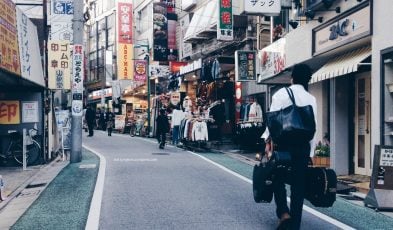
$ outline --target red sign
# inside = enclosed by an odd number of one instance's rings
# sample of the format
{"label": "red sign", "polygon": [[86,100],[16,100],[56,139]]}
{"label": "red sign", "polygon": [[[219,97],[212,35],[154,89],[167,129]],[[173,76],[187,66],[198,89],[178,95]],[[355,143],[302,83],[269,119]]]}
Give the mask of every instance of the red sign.
{"label": "red sign", "polygon": [[185,62],[179,62],[171,61],[170,64],[170,69],[172,73],[176,73],[180,72],[180,67],[185,66],[189,63]]}
{"label": "red sign", "polygon": [[131,44],[132,44],[132,4],[130,3],[125,3],[119,2],[118,5],[118,33],[118,40],[120,43]]}

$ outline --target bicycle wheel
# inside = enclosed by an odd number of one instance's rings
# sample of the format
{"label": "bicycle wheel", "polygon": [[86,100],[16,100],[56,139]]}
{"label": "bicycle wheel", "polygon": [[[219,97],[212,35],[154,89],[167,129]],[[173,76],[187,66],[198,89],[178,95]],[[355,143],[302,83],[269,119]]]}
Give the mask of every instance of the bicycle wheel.
{"label": "bicycle wheel", "polygon": [[[26,165],[28,166],[36,162],[40,154],[40,149],[39,144],[35,141],[33,139],[33,144],[26,146]],[[19,143],[15,143],[11,149],[12,153],[14,157],[15,161],[22,165],[23,163],[23,149],[21,144]]]}

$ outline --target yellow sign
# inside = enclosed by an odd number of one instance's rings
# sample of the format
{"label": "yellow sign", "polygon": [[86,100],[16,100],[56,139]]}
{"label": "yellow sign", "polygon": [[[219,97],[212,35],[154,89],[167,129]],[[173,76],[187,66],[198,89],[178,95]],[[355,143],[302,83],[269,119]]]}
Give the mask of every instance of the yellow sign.
{"label": "yellow sign", "polygon": [[119,43],[118,46],[118,79],[121,80],[133,80],[134,72],[133,53],[133,45],[131,44],[127,44]]}
{"label": "yellow sign", "polygon": [[0,124],[20,124],[20,106],[19,101],[0,101]]}
{"label": "yellow sign", "polygon": [[72,58],[71,54],[70,41],[48,41],[48,87],[51,89],[70,89],[71,71],[71,58]]}
{"label": "yellow sign", "polygon": [[19,50],[18,44],[16,16],[15,5],[11,0],[0,0],[0,68],[2,68],[18,75],[21,75],[20,69]]}

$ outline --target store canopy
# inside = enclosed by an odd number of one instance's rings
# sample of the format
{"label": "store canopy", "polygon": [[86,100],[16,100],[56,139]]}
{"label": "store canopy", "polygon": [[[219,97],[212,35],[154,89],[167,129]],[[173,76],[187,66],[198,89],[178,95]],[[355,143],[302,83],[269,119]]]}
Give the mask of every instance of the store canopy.
{"label": "store canopy", "polygon": [[184,37],[184,42],[191,42],[194,40],[201,40],[208,39],[209,37],[208,33],[216,33],[216,29],[213,28],[217,25],[218,10],[217,12],[217,1],[209,1],[208,3],[197,10],[194,13],[190,23]]}
{"label": "store canopy", "polygon": [[367,47],[360,48],[338,56],[330,60],[317,71],[313,74],[311,79],[310,84],[318,82],[324,80],[340,76],[354,72],[357,72],[360,64],[367,58],[371,56],[371,46],[365,46]]}

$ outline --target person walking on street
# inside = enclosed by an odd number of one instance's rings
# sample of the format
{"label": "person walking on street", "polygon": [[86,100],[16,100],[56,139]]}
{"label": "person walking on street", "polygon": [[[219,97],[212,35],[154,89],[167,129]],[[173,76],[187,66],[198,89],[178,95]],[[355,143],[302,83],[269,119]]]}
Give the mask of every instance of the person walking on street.
{"label": "person walking on street", "polygon": [[172,115],[172,120],[171,124],[172,132],[172,144],[176,145],[179,144],[179,129],[181,121],[185,118],[185,113],[181,110],[179,105],[173,110]]}
{"label": "person walking on street", "polygon": [[166,139],[166,135],[169,131],[169,122],[165,109],[161,109],[160,112],[159,116],[156,119],[157,129],[157,133],[156,133],[158,141],[159,141],[159,148],[162,149],[164,148]]}
{"label": "person walking on street", "polygon": [[92,137],[94,134],[94,129],[93,131],[95,119],[95,114],[94,110],[93,110],[91,105],[90,104],[86,110],[85,117],[85,119],[87,123],[88,129],[88,133],[89,131],[88,137]]}
{"label": "person walking on street", "polygon": [[110,109],[107,109],[106,116],[105,115],[106,119],[106,127],[108,132],[108,136],[111,136],[112,132],[112,131],[114,127],[115,116],[114,113],[112,113]]}
{"label": "person walking on street", "polygon": [[[311,141],[306,140],[295,143],[288,142],[280,145],[274,145],[274,150],[283,151],[287,151],[291,153],[291,170],[289,175],[283,175],[286,173],[278,173],[273,181],[273,186],[274,198],[277,208],[276,213],[280,221],[277,229],[288,229],[295,230],[300,229],[301,224],[303,201],[304,203],[306,176],[306,170],[308,165],[310,154],[313,155],[315,144],[314,137]],[[297,105],[298,107],[311,105],[313,109],[315,119],[317,115],[316,113],[317,109],[316,100],[308,91],[308,83],[312,75],[311,69],[306,64],[296,64],[293,68],[291,79],[292,85],[289,87],[292,91]],[[278,111],[292,105],[292,102],[285,88],[282,88],[273,95],[270,111]],[[288,176],[291,183],[291,197],[290,208],[288,208],[287,203],[286,190],[285,186],[286,176]],[[268,127],[263,135],[266,139],[270,139]],[[267,144],[265,151],[268,154],[271,150],[271,144]]]}

